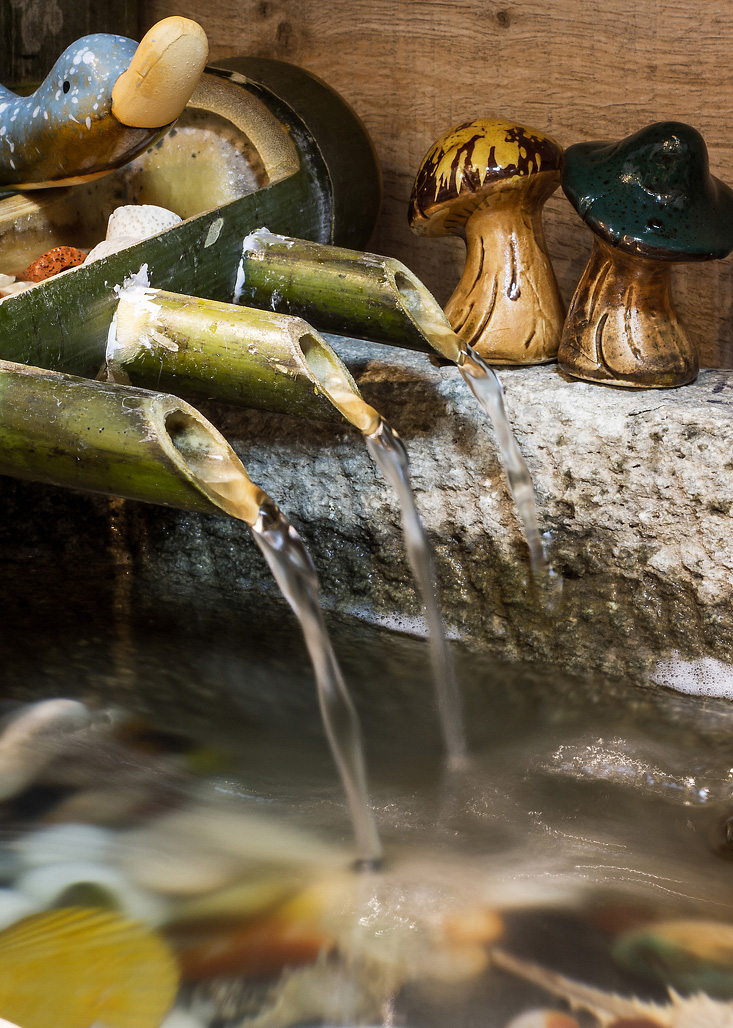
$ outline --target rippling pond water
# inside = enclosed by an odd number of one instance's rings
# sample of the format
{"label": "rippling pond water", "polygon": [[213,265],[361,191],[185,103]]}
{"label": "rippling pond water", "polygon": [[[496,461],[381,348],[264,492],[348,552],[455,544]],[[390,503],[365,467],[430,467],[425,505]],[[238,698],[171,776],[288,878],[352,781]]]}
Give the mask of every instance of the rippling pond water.
{"label": "rippling pond water", "polygon": [[[701,920],[733,936],[733,706],[725,701],[689,697],[624,681],[574,677],[549,669],[505,664],[455,645],[457,672],[464,699],[470,756],[462,769],[444,765],[425,641],[344,618],[329,618],[336,649],[363,723],[373,807],[386,854],[382,871],[358,875],[344,800],[326,745],[304,645],[287,606],[271,598],[248,596],[222,610],[208,595],[175,596],[110,568],[84,568],[73,581],[54,566],[6,565],[0,658],[5,676],[1,703],[6,729],[35,702],[56,697],[81,701],[89,717],[82,730],[47,735],[24,752],[45,754],[36,770],[2,802],[1,925],[53,907],[115,907],[146,923],[173,953],[181,979],[175,1013],[164,1024],[179,1026],[404,1025],[408,1028],[504,1028],[525,1009],[567,1009],[560,998],[491,963],[493,948],[603,990],[665,1004],[669,983],[685,994],[701,982],[723,1001],[733,998],[733,944],[712,946],[700,941]],[[670,967],[627,942],[681,921],[685,958]],[[590,1011],[579,1011],[578,1024],[596,1025]]]}

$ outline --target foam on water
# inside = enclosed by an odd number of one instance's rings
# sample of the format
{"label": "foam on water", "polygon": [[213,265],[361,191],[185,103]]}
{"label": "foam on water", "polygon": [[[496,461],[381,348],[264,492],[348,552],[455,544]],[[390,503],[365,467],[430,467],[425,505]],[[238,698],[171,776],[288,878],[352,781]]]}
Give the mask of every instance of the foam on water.
{"label": "foam on water", "polygon": [[713,657],[706,657],[695,660],[684,660],[672,657],[667,659],[658,661],[649,677],[652,682],[688,695],[703,696],[727,699],[733,699],[733,667]]}
{"label": "foam on water", "polygon": [[[423,639],[427,638],[429,630],[424,616],[418,615],[410,615],[396,611],[391,613],[379,612],[368,605],[350,606],[347,614],[374,626],[413,637]],[[455,628],[445,628],[445,635],[447,639],[458,640],[464,637],[460,630]]]}

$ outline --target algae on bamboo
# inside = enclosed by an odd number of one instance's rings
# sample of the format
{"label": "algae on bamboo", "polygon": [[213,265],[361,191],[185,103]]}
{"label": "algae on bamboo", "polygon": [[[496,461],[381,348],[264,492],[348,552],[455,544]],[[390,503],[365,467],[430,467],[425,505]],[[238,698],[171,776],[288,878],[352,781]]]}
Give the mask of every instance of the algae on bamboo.
{"label": "algae on bamboo", "polygon": [[424,285],[405,265],[395,259],[278,235],[263,228],[245,237],[234,301],[302,317],[319,329],[438,354],[451,362],[462,363],[461,344],[436,301]]}
{"label": "algae on bamboo", "polygon": [[207,513],[225,513],[254,524],[266,494],[250,480],[238,457],[220,433],[190,404],[164,393],[77,378],[0,360],[0,474]]}
{"label": "algae on bamboo", "polygon": [[299,318],[136,286],[122,290],[107,350],[107,367],[113,378],[121,375],[139,385],[152,385],[193,396],[210,397],[272,412],[328,420],[342,416],[366,435],[376,430],[380,415],[364,401],[351,374],[328,344],[314,329]]}

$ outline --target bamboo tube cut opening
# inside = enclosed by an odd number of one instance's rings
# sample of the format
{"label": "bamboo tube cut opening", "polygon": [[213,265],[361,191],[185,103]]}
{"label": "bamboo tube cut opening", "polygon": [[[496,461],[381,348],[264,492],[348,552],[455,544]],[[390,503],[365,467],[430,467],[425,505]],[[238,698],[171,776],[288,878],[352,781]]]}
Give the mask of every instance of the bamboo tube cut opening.
{"label": "bamboo tube cut opening", "polygon": [[169,440],[180,459],[205,492],[213,496],[215,502],[229,514],[252,525],[257,521],[260,506],[266,497],[264,492],[250,480],[242,464],[224,439],[213,434],[206,425],[181,408],[175,408],[165,414],[165,429]]}
{"label": "bamboo tube cut opening", "polygon": [[315,334],[305,333],[300,338],[298,342],[307,367],[318,382],[319,386],[330,401],[348,421],[366,435],[375,431],[380,421],[380,417],[376,410],[364,401],[351,377],[332,351],[326,348]]}
{"label": "bamboo tube cut opening", "polygon": [[399,266],[392,270],[394,284],[407,314],[424,334],[434,348],[447,359],[460,365],[463,361],[463,349],[459,338],[454,331],[447,318],[434,297],[422,283],[395,262]]}
{"label": "bamboo tube cut opening", "polygon": [[276,234],[263,227],[249,234],[243,241],[243,255],[240,270],[241,281],[234,302],[299,314],[319,328],[419,349],[436,350],[443,358],[460,365],[464,359],[462,341],[456,335],[440,306],[424,284],[403,264],[396,259]]}
{"label": "bamboo tube cut opening", "polygon": [[257,95],[249,91],[247,78],[234,72],[227,72],[223,78],[216,71],[205,73],[201,78],[188,104],[188,108],[202,110],[224,119],[246,139],[261,165],[262,186],[279,182],[297,173],[301,165],[298,151],[287,129]]}
{"label": "bamboo tube cut opening", "polygon": [[201,394],[277,412],[294,412],[317,417],[329,416],[328,405],[365,434],[374,431],[380,420],[376,411],[364,401],[351,374],[328,344],[312,327],[298,317],[194,298],[139,286],[122,289],[107,351],[107,368],[114,376],[127,375],[135,384],[177,392]]}

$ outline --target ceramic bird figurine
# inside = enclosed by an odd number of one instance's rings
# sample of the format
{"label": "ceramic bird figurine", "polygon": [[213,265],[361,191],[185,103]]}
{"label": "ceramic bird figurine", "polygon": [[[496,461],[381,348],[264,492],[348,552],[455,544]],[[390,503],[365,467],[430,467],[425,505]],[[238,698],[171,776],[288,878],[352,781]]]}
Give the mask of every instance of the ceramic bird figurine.
{"label": "ceramic bird figurine", "polygon": [[125,37],[98,33],[79,39],[64,51],[42,84],[29,97],[21,97],[0,86],[0,189],[32,189],[73,184],[91,179],[126,164],[166,132],[185,107],[199,81],[208,56],[206,35],[197,23],[181,17],[169,17],[154,25],[139,44]]}

